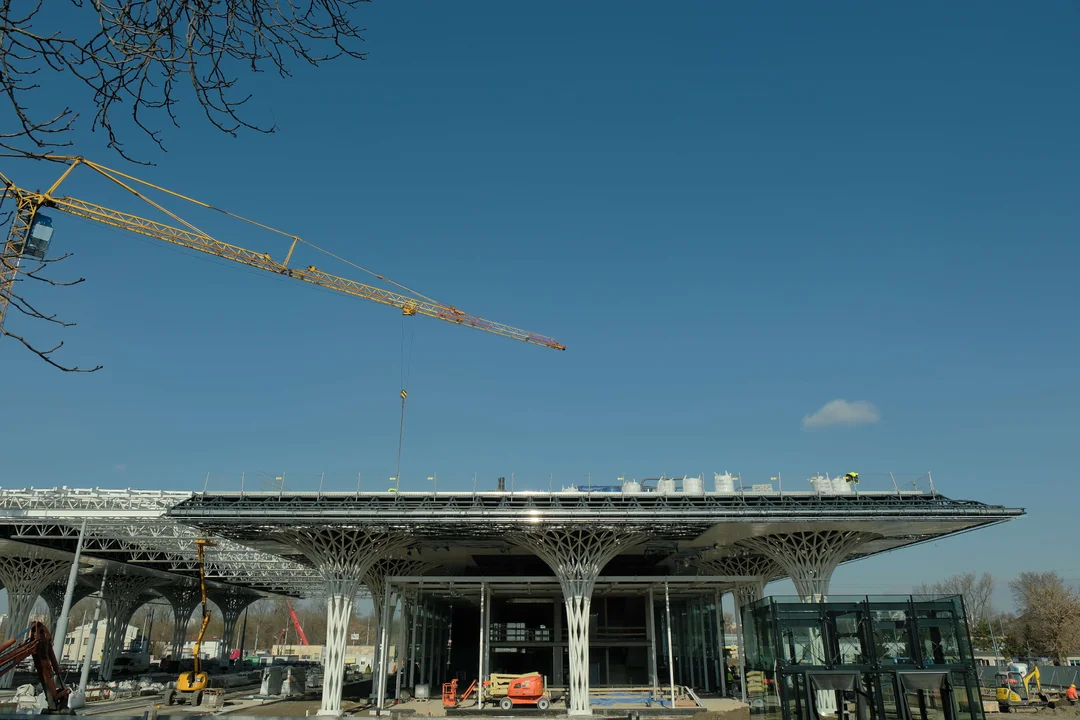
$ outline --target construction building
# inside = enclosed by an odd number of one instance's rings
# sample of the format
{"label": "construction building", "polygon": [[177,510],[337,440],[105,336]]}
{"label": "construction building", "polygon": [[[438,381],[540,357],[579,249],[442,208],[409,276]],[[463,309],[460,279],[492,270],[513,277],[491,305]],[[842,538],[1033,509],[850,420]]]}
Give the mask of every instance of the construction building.
{"label": "construction building", "polygon": [[1022,510],[945,497],[935,492],[856,492],[852,486],[816,483],[813,493],[735,490],[729,476],[717,476],[716,490],[704,493],[700,481],[680,486],[665,478],[652,489],[628,483],[625,492],[215,493],[83,490],[0,490],[0,579],[12,595],[12,614],[18,625],[33,600],[63,586],[81,536],[80,591],[102,588],[110,616],[124,622],[147,598],[166,597],[185,623],[194,607],[195,537],[216,537],[218,546],[207,549],[207,573],[230,639],[243,608],[265,594],[327,598],[327,643],[323,651],[322,715],[340,714],[349,622],[356,596],[369,592],[380,629],[374,655],[377,703],[383,707],[410,687],[458,679],[465,683],[488,674],[539,671],[559,690],[571,715],[591,712],[590,688],[619,685],[653,688],[659,697],[673,684],[699,691],[741,695],[749,684],[731,688],[723,648],[738,642],[724,630],[722,599],[734,597],[740,636],[747,607],[760,600],[767,582],[790,577],[801,600],[822,607],[834,568],[843,563],[1006,521],[1023,514]]}

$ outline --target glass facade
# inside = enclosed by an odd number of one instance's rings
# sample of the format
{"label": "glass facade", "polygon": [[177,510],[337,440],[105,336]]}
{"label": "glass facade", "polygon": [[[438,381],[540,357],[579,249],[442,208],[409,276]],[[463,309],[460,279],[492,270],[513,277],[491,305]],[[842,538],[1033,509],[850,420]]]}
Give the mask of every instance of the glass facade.
{"label": "glass facade", "polygon": [[666,687],[673,676],[676,685],[684,685],[708,692],[718,692],[728,678],[720,679],[728,671],[723,649],[727,641],[723,625],[723,611],[718,612],[713,596],[671,600],[671,651],[669,655],[667,640],[667,616],[662,592],[654,603],[654,625],[657,631],[656,651],[659,686]]}
{"label": "glass facade", "polygon": [[746,650],[746,687],[752,715],[758,720],[815,720],[826,715],[849,720],[984,720],[976,668],[961,597],[896,596],[884,597],[831,597],[822,602],[804,603],[799,598],[769,597],[742,608]]}

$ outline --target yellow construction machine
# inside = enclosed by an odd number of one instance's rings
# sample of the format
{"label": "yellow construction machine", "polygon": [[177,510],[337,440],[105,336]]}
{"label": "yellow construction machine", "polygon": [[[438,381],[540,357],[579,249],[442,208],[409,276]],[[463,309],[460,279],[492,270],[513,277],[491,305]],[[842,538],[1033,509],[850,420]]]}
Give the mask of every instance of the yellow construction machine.
{"label": "yellow construction machine", "polygon": [[[1060,698],[1056,694],[1052,696],[1044,691],[1041,685],[1041,675],[1037,665],[1031,672],[1026,674],[1014,670],[996,673],[997,683],[996,695],[1001,712],[1034,711],[1041,707],[1047,706],[1053,708]],[[1036,692],[1032,693],[1032,682]]]}
{"label": "yellow construction machine", "polygon": [[214,545],[212,541],[204,539],[196,539],[201,597],[202,621],[199,633],[193,647],[193,670],[181,673],[177,679],[175,689],[166,690],[164,701],[166,705],[181,704],[185,703],[197,706],[201,704],[204,692],[209,686],[208,672],[203,671],[200,654],[201,646],[210,618],[207,603],[205,572],[205,548]]}

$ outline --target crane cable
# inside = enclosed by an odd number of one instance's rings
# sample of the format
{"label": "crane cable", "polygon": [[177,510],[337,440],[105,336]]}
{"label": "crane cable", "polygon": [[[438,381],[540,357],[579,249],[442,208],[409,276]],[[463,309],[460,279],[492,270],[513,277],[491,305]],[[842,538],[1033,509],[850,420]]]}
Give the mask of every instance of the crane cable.
{"label": "crane cable", "polygon": [[387,283],[409,294],[452,311],[454,307],[443,303],[332,252],[300,237],[246,217],[226,210],[125,173],[82,158],[81,163],[128,191],[137,197],[200,235],[210,238],[211,236],[187,222],[118,178],[122,178],[185,201],[222,214],[237,220],[289,238]]}
{"label": "crane cable", "polygon": [[415,328],[410,328],[410,335],[408,355],[406,357],[405,346],[405,315],[402,315],[401,340],[400,379],[401,389],[400,393],[401,403],[401,408],[399,426],[399,438],[397,454],[397,470],[395,476],[395,493],[400,485],[400,479],[401,459],[403,443],[403,429],[406,400],[408,395],[408,386],[411,369],[411,361],[415,335]]}

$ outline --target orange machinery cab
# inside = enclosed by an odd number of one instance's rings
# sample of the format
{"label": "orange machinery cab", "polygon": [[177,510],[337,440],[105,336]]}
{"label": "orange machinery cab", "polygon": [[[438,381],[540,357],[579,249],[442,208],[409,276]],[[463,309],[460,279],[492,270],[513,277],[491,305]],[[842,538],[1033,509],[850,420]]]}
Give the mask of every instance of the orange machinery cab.
{"label": "orange machinery cab", "polygon": [[512,681],[507,691],[507,695],[500,700],[499,705],[502,710],[507,711],[518,705],[531,705],[540,710],[547,710],[550,706],[550,697],[546,688],[543,676],[536,674],[523,676]]}

